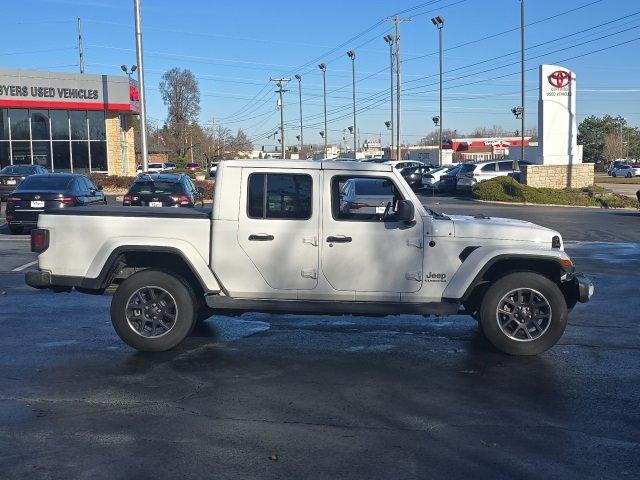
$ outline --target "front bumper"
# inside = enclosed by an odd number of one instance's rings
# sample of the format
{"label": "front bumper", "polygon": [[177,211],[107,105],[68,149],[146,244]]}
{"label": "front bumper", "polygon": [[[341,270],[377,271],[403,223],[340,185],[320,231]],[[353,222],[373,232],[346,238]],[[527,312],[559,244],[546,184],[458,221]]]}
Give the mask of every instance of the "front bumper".
{"label": "front bumper", "polygon": [[577,294],[577,300],[581,303],[585,303],[589,301],[594,294],[595,288],[592,280],[587,277],[583,274],[579,273],[573,273],[567,280],[576,288]]}

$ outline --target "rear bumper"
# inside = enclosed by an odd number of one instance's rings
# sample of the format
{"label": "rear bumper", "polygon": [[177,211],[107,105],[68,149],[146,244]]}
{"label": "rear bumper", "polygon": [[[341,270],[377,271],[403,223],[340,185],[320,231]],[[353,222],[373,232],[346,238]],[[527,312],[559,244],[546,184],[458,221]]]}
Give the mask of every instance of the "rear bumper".
{"label": "rear bumper", "polygon": [[81,287],[90,288],[96,286],[88,279],[81,277],[54,275],[51,272],[43,270],[38,270],[36,271],[30,271],[25,273],[25,281],[27,285],[37,289],[51,289],[57,291],[70,291],[74,287]]}

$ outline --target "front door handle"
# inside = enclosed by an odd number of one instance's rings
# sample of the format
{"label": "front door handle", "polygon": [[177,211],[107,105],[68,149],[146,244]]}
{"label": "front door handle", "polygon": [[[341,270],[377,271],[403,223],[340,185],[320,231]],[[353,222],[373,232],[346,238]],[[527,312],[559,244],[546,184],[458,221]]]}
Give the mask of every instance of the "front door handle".
{"label": "front door handle", "polygon": [[274,236],[269,234],[250,234],[248,238],[249,241],[270,241],[274,240]]}
{"label": "front door handle", "polygon": [[341,235],[339,236],[328,236],[326,240],[327,242],[332,243],[348,243],[352,241],[352,237]]}

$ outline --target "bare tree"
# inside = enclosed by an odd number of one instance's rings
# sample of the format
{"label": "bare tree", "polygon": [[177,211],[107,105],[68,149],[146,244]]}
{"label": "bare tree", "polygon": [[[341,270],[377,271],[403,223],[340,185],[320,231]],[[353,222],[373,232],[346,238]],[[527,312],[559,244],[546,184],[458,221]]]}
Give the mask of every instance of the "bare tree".
{"label": "bare tree", "polygon": [[620,134],[611,132],[605,135],[604,140],[603,155],[606,160],[612,161],[616,159],[625,158],[626,156],[626,147]]}
{"label": "bare tree", "polygon": [[166,130],[170,137],[172,146],[181,157],[185,155],[189,147],[188,137],[190,133],[188,127],[196,122],[200,109],[200,92],[196,78],[190,70],[186,69],[173,68],[163,74],[159,87],[162,99],[168,109],[166,123]]}
{"label": "bare tree", "polygon": [[[419,140],[418,144],[422,146],[437,146],[439,141],[439,130],[433,130],[420,140]],[[443,140],[455,138],[457,137],[457,130],[443,129]]]}

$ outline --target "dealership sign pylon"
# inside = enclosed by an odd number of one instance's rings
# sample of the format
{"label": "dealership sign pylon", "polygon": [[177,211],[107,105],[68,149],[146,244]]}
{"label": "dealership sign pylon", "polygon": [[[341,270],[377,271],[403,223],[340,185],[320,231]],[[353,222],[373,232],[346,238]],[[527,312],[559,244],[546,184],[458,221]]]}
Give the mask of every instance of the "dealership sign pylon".
{"label": "dealership sign pylon", "polygon": [[564,67],[556,65],[540,65],[539,74],[538,128],[540,160],[542,164],[551,165],[566,165],[582,162],[581,153],[577,145],[576,100],[576,77],[575,73]]}

